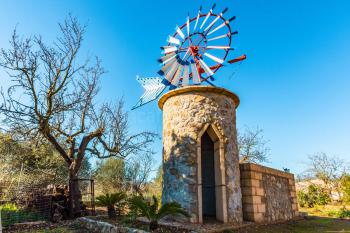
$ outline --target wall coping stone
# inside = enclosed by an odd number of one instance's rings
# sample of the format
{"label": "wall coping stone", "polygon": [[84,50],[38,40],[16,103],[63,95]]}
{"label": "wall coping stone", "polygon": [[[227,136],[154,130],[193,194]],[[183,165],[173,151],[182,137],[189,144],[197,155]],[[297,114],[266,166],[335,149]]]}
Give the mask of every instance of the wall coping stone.
{"label": "wall coping stone", "polygon": [[234,93],[224,88],[219,87],[207,86],[186,86],[188,87],[183,87],[170,91],[166,93],[159,99],[158,104],[159,108],[162,110],[165,103],[170,97],[181,94],[191,92],[199,92],[208,93],[208,92],[220,94],[224,95],[232,99],[234,99],[233,100],[235,104],[235,108],[237,108],[240,102],[238,96]]}
{"label": "wall coping stone", "polygon": [[276,169],[264,166],[251,163],[240,163],[240,167],[241,171],[252,171],[269,174],[286,178],[290,179],[294,179],[294,174],[286,172]]}

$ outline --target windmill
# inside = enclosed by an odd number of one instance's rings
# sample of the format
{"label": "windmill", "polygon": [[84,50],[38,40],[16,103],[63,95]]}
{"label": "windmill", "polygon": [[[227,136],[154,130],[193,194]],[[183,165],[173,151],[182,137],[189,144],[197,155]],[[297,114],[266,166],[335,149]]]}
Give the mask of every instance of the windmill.
{"label": "windmill", "polygon": [[174,34],[169,36],[167,40],[167,45],[161,47],[163,56],[158,61],[162,66],[158,73],[161,77],[142,78],[137,76],[137,80],[143,87],[146,90],[137,103],[132,109],[135,109],[158,98],[166,88],[173,89],[193,85],[207,84],[214,86],[214,75],[221,67],[241,61],[246,59],[246,55],[242,55],[229,60],[229,52],[233,50],[231,46],[232,36],[237,34],[237,31],[232,31],[230,24],[237,17],[233,16],[227,20],[224,16],[228,10],[228,7],[218,13],[214,13],[215,3],[208,13],[202,13],[202,8],[201,6],[196,16],[192,18],[188,15],[185,23],[181,26],[176,26]]}

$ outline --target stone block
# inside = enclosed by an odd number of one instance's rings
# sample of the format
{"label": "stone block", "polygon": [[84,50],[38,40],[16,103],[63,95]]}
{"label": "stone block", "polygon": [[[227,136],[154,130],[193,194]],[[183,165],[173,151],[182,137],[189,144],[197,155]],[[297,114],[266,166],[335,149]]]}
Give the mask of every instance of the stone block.
{"label": "stone block", "polygon": [[243,212],[243,216],[244,220],[249,221],[254,221],[254,213],[248,212]]}
{"label": "stone block", "polygon": [[255,172],[254,174],[254,178],[258,180],[262,180],[262,173]]}
{"label": "stone block", "polygon": [[264,222],[264,217],[263,213],[255,213],[253,218],[254,222],[255,222],[259,223]]}
{"label": "stone block", "polygon": [[244,196],[242,197],[243,203],[250,204],[260,204],[261,202],[261,196]]}
{"label": "stone block", "polygon": [[241,179],[246,178],[246,179],[250,179],[251,177],[251,171],[241,171],[240,175],[241,177]]}
{"label": "stone block", "polygon": [[295,183],[294,179],[288,179],[289,185],[290,185],[294,186],[295,184]]}
{"label": "stone block", "polygon": [[257,207],[257,212],[261,213],[265,213],[266,211],[266,205],[264,204],[258,204]]}
{"label": "stone block", "polygon": [[296,190],[295,185],[289,185],[289,189],[292,191],[296,192]]}
{"label": "stone block", "polygon": [[241,183],[242,187],[260,187],[260,181],[255,179],[241,179]]}
{"label": "stone block", "polygon": [[264,189],[263,188],[259,188],[255,187],[254,190],[255,188],[255,193],[253,194],[260,196],[264,196]]}
{"label": "stone block", "polygon": [[243,211],[247,213],[256,213],[260,212],[259,209],[259,205],[257,204],[245,204],[243,207]]}
{"label": "stone block", "polygon": [[242,171],[241,174],[241,178],[246,179],[253,179],[262,180],[262,174],[258,172],[252,171]]}
{"label": "stone block", "polygon": [[254,192],[253,187],[242,187],[241,190],[243,196],[249,196],[254,195]]}

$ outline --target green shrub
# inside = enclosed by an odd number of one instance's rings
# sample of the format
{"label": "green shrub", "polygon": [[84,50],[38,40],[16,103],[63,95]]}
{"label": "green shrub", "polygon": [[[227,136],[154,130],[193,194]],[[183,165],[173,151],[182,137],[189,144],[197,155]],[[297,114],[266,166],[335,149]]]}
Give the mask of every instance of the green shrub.
{"label": "green shrub", "polygon": [[304,207],[307,206],[308,201],[308,197],[306,193],[304,191],[300,190],[297,193],[298,202],[300,206],[300,207]]}
{"label": "green shrub", "polygon": [[1,218],[3,226],[6,227],[14,224],[17,223],[29,221],[33,221],[42,220],[45,218],[38,213],[32,212],[31,212],[18,208],[16,204],[11,203],[7,203],[7,204],[0,205],[1,214]]}
{"label": "green shrub", "polygon": [[154,196],[152,197],[152,201],[146,200],[140,196],[134,196],[129,199],[129,206],[130,210],[131,218],[134,218],[138,216],[147,218],[149,221],[149,228],[151,231],[156,230],[159,226],[158,221],[164,217],[171,215],[181,215],[186,217],[190,217],[188,213],[181,207],[181,205],[175,202],[171,202],[160,205],[159,200]]}
{"label": "green shrub", "polygon": [[338,213],[338,216],[336,217],[343,218],[349,218],[350,216],[350,210],[346,209],[345,205],[343,208],[342,207]]}
{"label": "green shrub", "polygon": [[344,207],[343,207],[339,210],[332,210],[327,212],[327,215],[331,217],[340,218],[349,218],[350,216],[350,210],[346,209],[345,205]]}
{"label": "green shrub", "polygon": [[350,175],[348,174],[346,174],[342,176],[340,181],[341,189],[341,190],[343,194],[342,201],[347,204],[350,204]]}
{"label": "green shrub", "polygon": [[117,218],[117,212],[119,216],[125,203],[126,195],[125,193],[121,192],[118,193],[109,194],[98,196],[96,199],[97,201],[97,205],[104,206],[106,206],[108,211],[108,216],[110,219]]}
{"label": "green shrub", "polygon": [[311,208],[315,206],[316,205],[320,205],[322,206],[328,204],[331,200],[329,194],[323,190],[320,186],[315,185],[311,184],[313,185],[309,185],[307,192],[300,190],[297,194],[299,205],[302,207],[307,207]]}
{"label": "green shrub", "polygon": [[16,205],[17,204],[11,203],[5,203],[7,204],[0,205],[0,210],[3,211],[14,211],[12,212],[18,211],[18,209]]}

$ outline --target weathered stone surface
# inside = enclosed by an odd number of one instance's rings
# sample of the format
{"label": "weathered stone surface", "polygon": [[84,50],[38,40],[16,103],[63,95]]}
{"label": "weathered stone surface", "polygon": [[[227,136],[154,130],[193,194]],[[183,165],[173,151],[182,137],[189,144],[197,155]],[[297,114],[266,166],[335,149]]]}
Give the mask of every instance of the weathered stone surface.
{"label": "weathered stone surface", "polygon": [[224,152],[223,166],[225,179],[226,195],[227,222],[242,222],[242,200],[240,184],[239,162],[237,145],[236,124],[236,115],[235,110],[239,102],[237,96],[230,92],[222,88],[198,86],[193,87],[181,88],[166,94],[159,100],[159,105],[163,110],[163,193],[162,198],[164,203],[174,201],[179,203],[193,216],[192,221],[199,222],[198,204],[199,206],[197,191],[201,187],[198,183],[198,166],[197,162],[198,156],[197,152],[200,147],[198,141],[201,135],[199,135],[205,127],[212,126],[218,131],[217,136],[220,140],[221,149],[217,147],[216,151],[220,150]]}
{"label": "weathered stone surface", "polygon": [[92,232],[99,233],[147,233],[149,232],[137,229],[113,225],[106,222],[103,222],[84,217],[82,217],[75,220],[84,228]]}
{"label": "weathered stone surface", "polygon": [[[246,220],[258,222],[271,222],[279,220],[287,220],[298,216],[298,210],[295,190],[294,175],[289,173],[255,164],[239,164],[237,144],[236,121],[235,109],[239,103],[238,96],[222,88],[195,86],[191,86],[166,93],[157,103],[163,111],[163,202],[177,201],[190,213],[192,222],[201,222],[200,212],[202,203],[201,196],[200,157],[201,145],[200,140],[203,133],[207,131],[214,143],[214,157],[220,160],[215,162],[219,165],[220,174],[215,172],[216,187],[225,187],[221,189],[215,188],[220,195],[220,201],[217,197],[216,207],[222,204],[224,211],[220,210],[220,215],[225,215],[224,221],[235,223],[242,222],[243,215]],[[210,134],[209,129],[215,133],[214,137]],[[218,218],[218,208],[216,213]]]}
{"label": "weathered stone surface", "polygon": [[284,220],[289,220],[298,216],[298,211],[294,179],[293,174],[288,173],[274,169],[254,164],[240,164],[243,201],[243,211],[244,219],[249,221],[262,222],[266,223]]}

